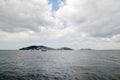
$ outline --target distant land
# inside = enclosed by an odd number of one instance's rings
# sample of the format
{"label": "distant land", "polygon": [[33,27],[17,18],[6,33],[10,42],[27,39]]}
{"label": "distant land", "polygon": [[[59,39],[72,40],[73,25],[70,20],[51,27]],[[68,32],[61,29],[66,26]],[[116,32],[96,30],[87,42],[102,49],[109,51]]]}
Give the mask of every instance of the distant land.
{"label": "distant land", "polygon": [[81,48],[83,49],[79,49],[82,50],[94,50],[90,48]]}
{"label": "distant land", "polygon": [[18,49],[21,50],[73,50],[73,49],[66,47],[57,48],[57,49],[49,47],[43,46],[39,46],[34,45],[26,47],[25,47]]}
{"label": "distant land", "polygon": [[73,50],[73,49],[66,47],[61,47],[63,48],[59,48],[56,50]]}

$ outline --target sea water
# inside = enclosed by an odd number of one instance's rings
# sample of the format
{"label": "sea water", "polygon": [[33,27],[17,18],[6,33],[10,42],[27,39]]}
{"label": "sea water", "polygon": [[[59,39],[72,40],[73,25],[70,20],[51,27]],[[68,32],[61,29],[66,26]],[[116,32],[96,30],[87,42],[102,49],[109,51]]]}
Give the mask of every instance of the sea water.
{"label": "sea water", "polygon": [[7,50],[1,50],[0,53],[0,80],[120,80],[120,50],[80,50],[76,51],[74,50],[70,51],[64,50],[54,50],[43,52],[39,50],[37,51],[21,51],[15,50],[17,51]]}

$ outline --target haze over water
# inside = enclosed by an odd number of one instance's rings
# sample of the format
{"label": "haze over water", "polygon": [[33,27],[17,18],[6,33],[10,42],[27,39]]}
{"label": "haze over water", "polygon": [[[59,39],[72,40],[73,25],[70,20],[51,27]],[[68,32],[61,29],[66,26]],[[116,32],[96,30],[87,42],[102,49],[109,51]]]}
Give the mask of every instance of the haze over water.
{"label": "haze over water", "polygon": [[9,51],[1,50],[0,53],[0,80],[120,80],[120,50],[86,50],[74,51],[56,50],[43,52],[41,51]]}

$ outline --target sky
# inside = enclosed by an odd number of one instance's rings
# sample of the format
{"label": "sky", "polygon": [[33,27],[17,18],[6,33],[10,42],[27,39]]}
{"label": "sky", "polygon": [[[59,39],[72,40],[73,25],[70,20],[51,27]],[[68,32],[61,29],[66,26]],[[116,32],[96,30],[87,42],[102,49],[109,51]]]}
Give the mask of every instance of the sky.
{"label": "sky", "polygon": [[120,49],[120,0],[0,0],[0,49],[19,49],[19,48],[28,46],[33,45],[42,45],[55,48],[62,47],[69,47],[75,49],[87,48],[100,49]]}

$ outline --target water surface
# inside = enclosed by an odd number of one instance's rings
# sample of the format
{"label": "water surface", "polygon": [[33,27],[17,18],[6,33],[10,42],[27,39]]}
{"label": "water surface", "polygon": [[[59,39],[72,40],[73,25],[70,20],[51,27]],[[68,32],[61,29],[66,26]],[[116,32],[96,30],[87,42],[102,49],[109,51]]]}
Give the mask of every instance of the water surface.
{"label": "water surface", "polygon": [[65,50],[58,51],[56,50],[43,52],[41,51],[9,51],[1,50],[0,53],[0,80],[120,80],[120,51],[118,50],[97,50],[71,51],[63,51]]}

